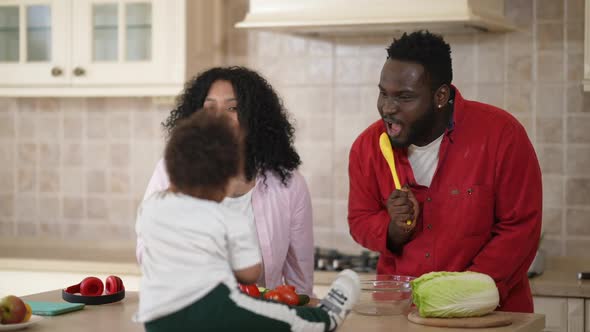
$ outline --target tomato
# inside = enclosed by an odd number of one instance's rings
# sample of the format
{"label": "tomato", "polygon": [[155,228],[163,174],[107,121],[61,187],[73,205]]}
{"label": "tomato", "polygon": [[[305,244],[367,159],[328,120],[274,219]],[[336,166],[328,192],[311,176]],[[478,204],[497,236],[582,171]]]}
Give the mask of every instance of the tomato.
{"label": "tomato", "polygon": [[255,284],[247,285],[246,285],[239,283],[239,287],[242,292],[252,297],[260,298],[260,292],[258,288]]}
{"label": "tomato", "polygon": [[283,288],[284,289],[277,289],[277,293],[278,292],[282,302],[288,305],[292,306],[296,306],[299,302],[299,298],[297,294],[293,291],[292,290]]}
{"label": "tomato", "polygon": [[283,302],[281,301],[281,297],[278,291],[274,290],[269,290],[271,291],[267,291],[264,295],[264,298],[267,299],[279,302]]}

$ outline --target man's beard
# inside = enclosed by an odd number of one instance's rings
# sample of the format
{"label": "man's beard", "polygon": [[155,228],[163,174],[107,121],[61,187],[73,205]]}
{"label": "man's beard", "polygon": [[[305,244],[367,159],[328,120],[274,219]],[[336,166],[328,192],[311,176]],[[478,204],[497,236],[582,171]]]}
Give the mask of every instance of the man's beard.
{"label": "man's beard", "polygon": [[424,137],[429,135],[434,125],[436,115],[434,105],[431,105],[429,111],[419,118],[409,127],[408,136],[404,142],[396,141],[390,139],[392,146],[398,148],[405,148],[412,144],[414,144],[418,141],[423,140]]}

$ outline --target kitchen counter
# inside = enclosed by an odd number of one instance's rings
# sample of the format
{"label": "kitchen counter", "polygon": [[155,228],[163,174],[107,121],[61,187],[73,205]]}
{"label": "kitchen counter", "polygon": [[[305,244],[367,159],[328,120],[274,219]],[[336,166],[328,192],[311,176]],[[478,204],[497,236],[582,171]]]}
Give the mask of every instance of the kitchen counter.
{"label": "kitchen counter", "polygon": [[590,299],[590,280],[577,280],[577,272],[590,271],[590,260],[586,259],[561,257],[559,258],[549,258],[546,262],[545,272],[541,275],[530,279],[531,289],[534,296],[552,296],[559,297],[582,298]]}
{"label": "kitchen counter", "polygon": [[[121,302],[99,306],[86,306],[83,310],[52,317],[47,317],[35,325],[31,326],[30,331],[60,331],[64,332],[73,331],[99,332],[108,331],[144,331],[142,325],[132,322],[131,318],[136,310],[138,303],[138,292],[127,292],[125,299]],[[406,316],[364,316],[351,313],[339,330],[339,332],[363,331],[388,332],[395,331],[438,332],[465,332],[466,329],[437,328],[418,325],[407,321]],[[507,327],[483,329],[478,329],[483,332],[540,332],[545,326],[544,315],[512,313],[514,323]],[[24,301],[62,301],[60,289],[24,297]]]}
{"label": "kitchen counter", "polygon": [[[533,296],[543,296],[566,297],[583,298],[590,299],[590,280],[581,281],[577,280],[577,272],[586,271],[590,272],[590,260],[582,258],[554,257],[547,260],[545,270],[542,275],[529,279]],[[337,272],[317,271],[314,274],[314,284],[319,285],[329,285],[335,278]],[[371,275],[369,274],[359,274],[362,275]]]}

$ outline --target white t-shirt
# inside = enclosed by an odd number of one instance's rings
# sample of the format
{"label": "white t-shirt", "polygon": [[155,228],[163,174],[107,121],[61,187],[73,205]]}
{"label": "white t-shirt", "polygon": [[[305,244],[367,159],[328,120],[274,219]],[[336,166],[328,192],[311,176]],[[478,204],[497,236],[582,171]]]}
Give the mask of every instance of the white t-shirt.
{"label": "white t-shirt", "polygon": [[177,311],[197,301],[221,283],[225,283],[230,289],[237,289],[237,283],[233,271],[253,266],[261,262],[261,257],[257,239],[245,217],[213,201],[203,200],[182,194],[166,192],[157,192],[143,202],[138,212],[136,231],[143,241],[144,248],[141,265],[140,298],[138,311],[134,319],[139,322],[148,322]]}
{"label": "white t-shirt", "polygon": [[[252,195],[254,191],[254,187],[252,189],[243,195],[236,197],[226,197],[220,204],[228,208],[245,216],[248,220],[249,224],[258,239],[258,236],[253,209],[252,199]],[[257,285],[265,287],[265,280],[264,269],[262,269],[262,273],[256,283]]]}
{"label": "white t-shirt", "polygon": [[430,185],[438,163],[439,150],[444,134],[426,146],[419,147],[411,144],[408,148],[408,158],[412,168],[417,183],[424,186],[429,187]]}

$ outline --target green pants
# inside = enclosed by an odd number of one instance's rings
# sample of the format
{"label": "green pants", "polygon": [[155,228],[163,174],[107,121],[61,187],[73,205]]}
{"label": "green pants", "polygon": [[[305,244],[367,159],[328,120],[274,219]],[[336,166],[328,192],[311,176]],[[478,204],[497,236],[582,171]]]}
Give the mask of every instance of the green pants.
{"label": "green pants", "polygon": [[145,324],[146,332],[155,332],[198,331],[271,331],[275,332],[286,331],[314,331],[323,332],[328,331],[330,319],[326,311],[320,308],[304,307],[291,307],[279,303],[253,298],[240,292],[238,289],[232,290],[224,284],[220,284],[204,297],[181,310]]}

